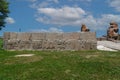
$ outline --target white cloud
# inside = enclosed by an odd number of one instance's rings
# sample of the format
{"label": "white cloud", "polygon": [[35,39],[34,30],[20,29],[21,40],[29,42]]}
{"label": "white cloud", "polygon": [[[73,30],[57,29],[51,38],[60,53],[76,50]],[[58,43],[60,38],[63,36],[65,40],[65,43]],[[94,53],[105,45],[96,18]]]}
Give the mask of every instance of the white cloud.
{"label": "white cloud", "polygon": [[81,26],[82,22],[83,23],[87,25],[89,25],[90,28],[95,29],[96,29],[95,26],[97,25],[97,21],[93,16],[86,13],[82,8],[78,7],[67,7],[69,6],[65,7],[67,6],[60,8],[39,8],[38,11],[39,14],[43,14],[46,16],[39,16],[37,17],[37,21],[42,22],[48,24],[54,24],[64,26],[68,25],[71,26]]}
{"label": "white cloud", "polygon": [[57,0],[52,0],[56,3],[59,3],[59,1]]}
{"label": "white cloud", "polygon": [[13,18],[9,17],[8,16],[5,20],[8,24],[12,24],[16,22],[15,21]]}
{"label": "white cloud", "polygon": [[36,2],[38,0],[26,0],[32,2]]}
{"label": "white cloud", "polygon": [[80,15],[85,15],[85,11],[83,9],[79,8],[68,7],[64,7],[60,9],[50,8],[40,8],[38,9],[38,13],[42,13],[46,15],[51,17],[52,18],[57,17],[62,18],[60,17],[65,18],[72,19],[76,18],[80,18],[82,16]]}
{"label": "white cloud", "polygon": [[118,11],[120,12],[120,0],[110,0],[109,2],[110,6],[114,8]]}
{"label": "white cloud", "polygon": [[67,7],[69,6],[65,7],[67,6],[60,8],[38,8],[38,12],[39,14],[43,14],[42,16],[38,16],[36,20],[43,23],[50,24],[54,24],[62,26],[81,26],[82,23],[86,24],[90,29],[95,30],[101,30],[105,29],[110,25],[108,24],[112,21],[116,21],[114,22],[120,23],[120,15],[108,14],[102,14],[100,18],[96,18],[92,15],[86,13],[82,8],[78,7]]}
{"label": "white cloud", "polygon": [[49,2],[59,3],[59,0],[46,0]]}
{"label": "white cloud", "polygon": [[30,6],[30,7],[35,8],[40,8],[53,6],[54,4],[58,4],[59,2],[59,0],[45,0],[41,1],[37,0],[29,0],[27,1],[33,2]]}
{"label": "white cloud", "polygon": [[104,14],[100,17],[102,18],[97,19],[97,23],[99,27],[96,29],[107,29],[105,28],[109,27],[109,23],[112,21],[114,21],[118,23],[120,23],[120,17],[119,19],[120,15],[108,14]]}
{"label": "white cloud", "polygon": [[57,33],[63,33],[63,30],[61,29],[59,29],[55,27],[52,27],[48,29],[42,29],[30,30],[33,32],[44,32]]}
{"label": "white cloud", "polygon": [[[34,3],[33,6],[37,11],[37,14],[36,19],[39,23],[40,22],[47,24],[54,24],[58,26],[81,26],[82,23],[83,25],[83,23],[87,25],[87,27],[88,27],[92,30],[106,30],[108,28],[109,24],[112,21],[116,21],[114,22],[120,23],[120,18],[119,20],[120,15],[108,14],[100,14],[102,15],[98,18],[95,18],[92,14],[88,14],[86,11],[81,8],[77,6],[78,7],[63,6],[60,8],[61,7],[57,8],[53,7],[47,7],[51,5],[50,3],[52,2],[57,3],[59,3],[59,0],[46,0],[40,3]],[[115,0],[111,1],[110,5],[115,8],[119,10],[120,10],[118,4],[119,3],[120,5],[120,0]],[[70,1],[78,1],[91,2],[94,0],[67,0]],[[47,30],[47,32],[51,30],[49,29],[50,30],[41,29],[40,31],[46,32]]]}
{"label": "white cloud", "polygon": [[46,15],[44,16],[39,16],[37,17],[37,21],[45,23],[49,23],[61,25],[69,25],[70,24],[71,26],[71,23],[75,23],[80,19],[82,19],[84,15],[86,15],[85,11],[83,9],[76,7],[70,7],[64,6],[66,7],[58,8],[38,8],[38,13],[41,14]]}
{"label": "white cloud", "polygon": [[87,2],[91,2],[93,0],[67,0],[70,1],[79,1],[79,2],[81,1],[84,2],[82,1]]}

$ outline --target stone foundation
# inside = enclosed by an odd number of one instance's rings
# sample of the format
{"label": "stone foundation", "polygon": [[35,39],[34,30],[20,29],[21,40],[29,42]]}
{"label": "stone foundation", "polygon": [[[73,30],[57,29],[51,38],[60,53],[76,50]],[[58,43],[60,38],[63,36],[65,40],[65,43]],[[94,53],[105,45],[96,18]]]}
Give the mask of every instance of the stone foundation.
{"label": "stone foundation", "polygon": [[19,33],[9,32],[5,32],[4,35],[4,49],[9,50],[95,50],[97,45],[96,34],[95,32],[83,32],[79,33],[75,32],[71,33]]}

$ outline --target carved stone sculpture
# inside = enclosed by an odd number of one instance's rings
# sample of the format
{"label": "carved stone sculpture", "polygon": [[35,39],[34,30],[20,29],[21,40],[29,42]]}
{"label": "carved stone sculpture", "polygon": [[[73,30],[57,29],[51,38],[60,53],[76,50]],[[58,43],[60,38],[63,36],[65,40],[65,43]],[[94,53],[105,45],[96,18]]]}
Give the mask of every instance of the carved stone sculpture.
{"label": "carved stone sculpture", "polygon": [[116,22],[110,22],[110,26],[107,31],[107,37],[108,39],[112,39],[117,40],[118,38],[119,32],[118,34],[119,30],[118,25]]}
{"label": "carved stone sculpture", "polygon": [[81,32],[89,32],[90,30],[85,26],[87,25],[83,24],[82,23]]}

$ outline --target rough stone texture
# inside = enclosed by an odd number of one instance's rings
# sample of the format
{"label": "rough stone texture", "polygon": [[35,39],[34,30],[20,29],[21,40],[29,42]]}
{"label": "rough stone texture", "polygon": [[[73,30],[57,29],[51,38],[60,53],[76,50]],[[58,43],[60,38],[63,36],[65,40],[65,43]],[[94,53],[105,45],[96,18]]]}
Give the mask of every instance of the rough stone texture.
{"label": "rough stone texture", "polygon": [[72,39],[79,40],[80,36],[80,33],[72,32],[74,33],[64,33],[63,35],[63,39],[66,40],[71,40]]}
{"label": "rough stone texture", "polygon": [[81,32],[80,35],[80,40],[86,40],[91,41],[94,40],[92,41],[96,40],[95,35],[96,37],[96,33],[92,32]]}
{"label": "rough stone texture", "polygon": [[31,40],[44,40],[46,36],[46,34],[44,33],[31,33]]}
{"label": "rough stone texture", "polygon": [[75,32],[71,33],[19,33],[8,32],[4,33],[4,49],[9,50],[92,50],[96,49],[97,45],[96,34],[95,32],[83,32],[79,33]]}

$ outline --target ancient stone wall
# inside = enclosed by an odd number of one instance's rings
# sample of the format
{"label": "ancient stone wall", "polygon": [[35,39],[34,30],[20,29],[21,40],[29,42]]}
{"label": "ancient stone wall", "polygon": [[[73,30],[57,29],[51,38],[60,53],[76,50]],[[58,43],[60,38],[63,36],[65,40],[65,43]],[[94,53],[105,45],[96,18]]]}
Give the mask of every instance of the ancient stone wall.
{"label": "ancient stone wall", "polygon": [[96,39],[96,33],[94,32],[83,32],[79,33],[75,32],[71,33],[19,33],[9,32],[5,32],[4,35],[4,49],[9,50],[92,50],[96,49],[97,42]]}

